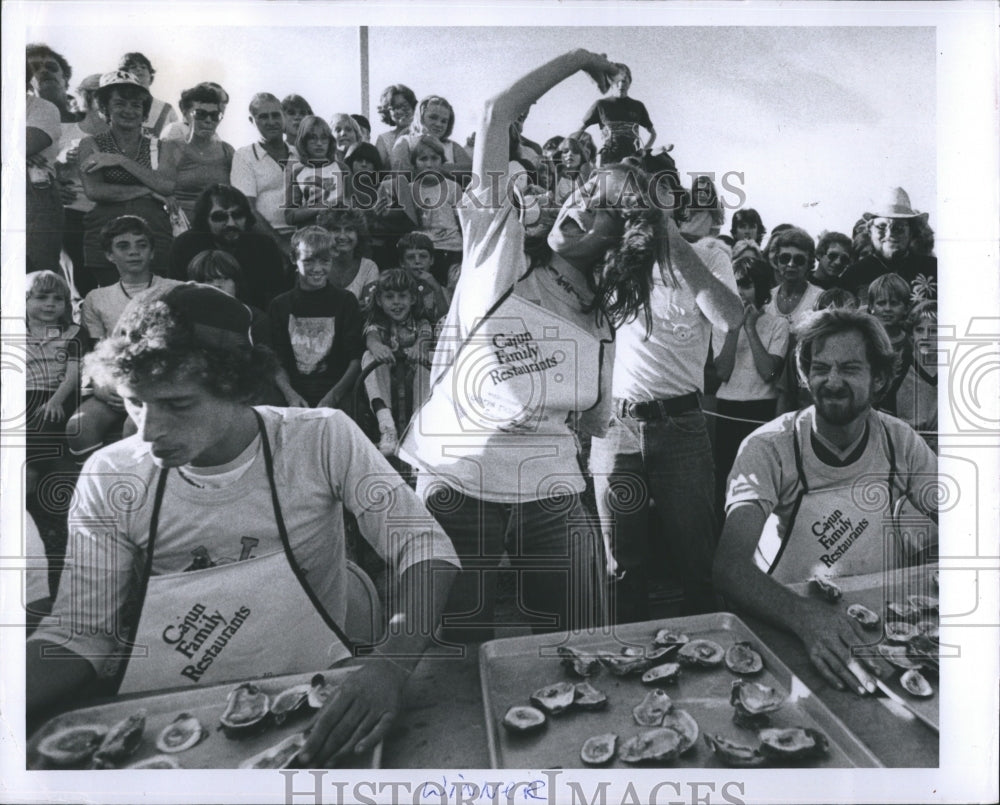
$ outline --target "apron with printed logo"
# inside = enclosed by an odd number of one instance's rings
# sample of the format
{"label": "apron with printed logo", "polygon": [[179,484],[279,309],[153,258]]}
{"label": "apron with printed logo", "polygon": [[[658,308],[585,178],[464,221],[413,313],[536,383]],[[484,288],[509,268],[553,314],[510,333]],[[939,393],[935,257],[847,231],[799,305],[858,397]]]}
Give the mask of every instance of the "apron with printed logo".
{"label": "apron with printed logo", "polygon": [[308,585],[291,549],[278,498],[269,441],[261,416],[256,413],[276,523],[283,550],[217,567],[152,576],[151,571],[161,505],[169,469],[161,469],[155,495],[146,557],[137,604],[139,615],[126,645],[132,650],[119,669],[119,694],[199,684],[209,685],[239,679],[301,672],[325,668],[352,654],[351,644]]}
{"label": "apron with printed logo", "polygon": [[799,490],[779,546],[771,559],[763,547],[776,519],[773,513],[768,519],[756,557],[758,565],[776,580],[785,584],[803,582],[815,575],[830,576],[847,576],[874,573],[900,566],[903,560],[892,515],[896,473],[894,445],[886,431],[888,460],[887,477],[865,481],[864,489],[859,489],[855,479],[840,485],[814,490],[810,488],[804,469],[798,431],[799,416],[795,418],[792,435]]}

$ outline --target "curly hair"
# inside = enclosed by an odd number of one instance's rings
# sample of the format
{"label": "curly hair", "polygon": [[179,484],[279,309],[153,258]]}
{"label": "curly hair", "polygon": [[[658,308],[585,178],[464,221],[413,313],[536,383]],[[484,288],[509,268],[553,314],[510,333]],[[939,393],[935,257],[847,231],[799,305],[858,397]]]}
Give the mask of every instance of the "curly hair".
{"label": "curly hair", "polygon": [[182,113],[186,112],[192,108],[195,103],[215,104],[222,108],[225,104],[223,91],[205,82],[202,82],[190,88],[183,90],[180,96],[179,103],[179,107]]}
{"label": "curly hair", "polygon": [[408,87],[401,84],[389,86],[381,93],[377,109],[380,120],[387,125],[391,126],[395,125],[391,117],[391,110],[393,98],[397,95],[402,95],[408,104],[415,110],[418,103],[415,93]]}
{"label": "curly hair", "polygon": [[821,311],[810,313],[794,331],[797,340],[796,353],[796,364],[801,380],[807,381],[815,350],[823,345],[830,336],[848,332],[859,332],[865,343],[866,356],[871,370],[872,377],[881,381],[880,393],[885,391],[896,367],[897,357],[885,328],[877,318],[863,311],[845,308],[828,308]]}
{"label": "curly hair", "polygon": [[768,243],[766,252],[768,259],[772,266],[776,266],[777,254],[782,246],[797,248],[807,253],[807,270],[811,270],[815,262],[816,247],[813,238],[804,230],[798,227],[788,225],[783,228],[776,227]]}
{"label": "curly hair", "polygon": [[[216,398],[236,402],[247,402],[262,398],[276,374],[278,363],[270,349],[259,345],[222,348],[206,346],[195,325],[174,312],[161,297],[169,292],[169,288],[157,293],[147,294],[129,303],[111,336],[103,340],[84,358],[83,373],[96,384],[114,387],[123,382],[131,386],[185,380],[194,381]],[[251,316],[247,310],[248,325]]]}
{"label": "curly hair", "polygon": [[[929,225],[926,218],[920,216],[908,219],[910,227],[910,241],[907,253],[923,256],[932,256],[934,252],[935,235],[933,230]],[[853,245],[855,253],[860,257],[868,256],[873,253],[874,247],[871,241],[870,232],[871,220],[862,218],[855,224]]]}
{"label": "curly hair", "polygon": [[316,227],[320,227],[329,232],[339,228],[351,228],[356,232],[358,239],[354,252],[355,256],[367,256],[370,237],[368,224],[366,216],[362,210],[354,208],[324,208],[316,218]]}
{"label": "curly hair", "polygon": [[411,308],[411,315],[415,321],[425,317],[426,313],[423,306],[423,295],[416,279],[407,269],[397,268],[382,271],[375,286],[372,306],[368,315],[368,323],[388,327],[391,323],[379,304],[379,299],[382,294],[388,292],[406,292],[410,293],[413,304]]}
{"label": "curly hair", "polygon": [[848,290],[837,287],[833,287],[823,291],[817,298],[813,307],[814,312],[830,308],[842,308],[857,309],[859,306],[859,302],[856,296]]}

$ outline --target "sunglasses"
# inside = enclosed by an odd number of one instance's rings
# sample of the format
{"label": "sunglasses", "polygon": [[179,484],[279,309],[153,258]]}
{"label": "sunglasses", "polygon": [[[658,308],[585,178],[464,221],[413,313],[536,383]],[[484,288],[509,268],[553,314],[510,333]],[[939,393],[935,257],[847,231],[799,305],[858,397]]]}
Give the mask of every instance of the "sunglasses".
{"label": "sunglasses", "polygon": [[245,220],[246,216],[242,211],[234,210],[232,211],[214,211],[209,214],[209,220],[214,223],[223,223],[231,219],[234,220]]}
{"label": "sunglasses", "polygon": [[850,258],[846,253],[834,252],[827,252],[826,257],[827,261],[831,263],[849,262]]}
{"label": "sunglasses", "polygon": [[883,222],[872,225],[872,229],[881,235],[885,234],[887,231],[892,234],[903,234],[909,230],[909,224],[905,221],[893,221],[889,223]]}
{"label": "sunglasses", "polygon": [[208,120],[218,122],[222,119],[222,114],[219,110],[213,111],[195,108],[191,113],[194,118],[201,121]]}
{"label": "sunglasses", "polygon": [[777,256],[777,262],[783,266],[791,264],[792,266],[800,268],[805,266],[807,262],[807,256],[800,254],[794,254],[782,253]]}

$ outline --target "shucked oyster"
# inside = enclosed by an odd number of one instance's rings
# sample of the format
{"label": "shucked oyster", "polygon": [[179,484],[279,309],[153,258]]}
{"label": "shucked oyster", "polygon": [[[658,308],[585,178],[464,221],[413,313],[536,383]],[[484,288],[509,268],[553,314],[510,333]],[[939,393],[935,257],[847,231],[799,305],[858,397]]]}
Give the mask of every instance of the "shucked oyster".
{"label": "shucked oyster", "polygon": [[911,640],[919,633],[915,625],[905,621],[886,620],[884,627],[885,635],[888,640],[899,643],[905,643]]}
{"label": "shucked oyster", "polygon": [[754,747],[740,744],[729,740],[719,735],[711,736],[706,733],[704,737],[706,742],[723,764],[732,767],[755,767],[766,763],[766,757],[760,753],[758,749]]}
{"label": "shucked oyster", "polygon": [[619,759],[627,763],[660,762],[672,760],[680,754],[680,749],[683,738],[675,729],[661,727],[640,733],[624,742],[619,750]]}
{"label": "shucked oyster", "polygon": [[725,664],[730,671],[740,674],[757,674],[763,669],[763,659],[750,643],[745,641],[735,643],[725,652]]}
{"label": "shucked oyster", "polygon": [[649,669],[642,675],[641,680],[644,684],[651,685],[669,685],[676,684],[681,672],[681,668],[679,663],[666,663]]}
{"label": "shucked oyster", "polygon": [[54,764],[62,766],[76,765],[90,758],[101,744],[108,731],[106,725],[90,724],[69,727],[55,731],[40,742],[37,748],[38,753]]}
{"label": "shucked oyster", "polygon": [[810,587],[822,597],[826,598],[829,602],[837,602],[842,596],[842,592],[839,586],[828,577],[821,575],[816,575],[809,579]]}
{"label": "shucked oyster", "polygon": [[280,769],[287,768],[299,752],[305,743],[307,737],[305,733],[298,733],[287,737],[273,746],[244,760],[239,766],[240,769]]}
{"label": "shucked oyster", "polygon": [[506,730],[515,733],[525,733],[532,732],[541,728],[546,724],[546,716],[542,711],[534,707],[516,705],[509,708],[505,714],[502,723]]}
{"label": "shucked oyster", "polygon": [[604,693],[597,689],[587,682],[580,682],[575,684],[574,706],[586,710],[596,710],[605,708],[608,702],[607,697]]}
{"label": "shucked oyster", "polygon": [[537,690],[529,696],[531,703],[536,706],[553,715],[561,713],[573,704],[576,692],[575,686],[571,683],[565,682],[560,682]]}
{"label": "shucked oyster", "polygon": [[670,629],[660,629],[656,634],[653,641],[656,645],[667,647],[674,646],[679,646],[689,642],[690,638],[684,634],[676,632]]}
{"label": "shucked oyster", "polygon": [[187,713],[181,713],[161,731],[156,740],[156,746],[161,752],[170,753],[178,753],[186,750],[196,745],[204,735],[204,730],[199,720],[195,717]]}
{"label": "shucked oyster", "polygon": [[223,713],[220,717],[220,722],[225,729],[227,737],[234,737],[262,726],[269,714],[270,699],[267,694],[251,683],[243,683],[227,695],[227,705]]}
{"label": "shucked oyster", "polygon": [[663,716],[661,726],[673,729],[678,732],[681,737],[678,753],[683,754],[693,747],[699,735],[699,727],[694,718],[685,710],[678,708],[673,708]]}
{"label": "shucked oyster", "polygon": [[176,759],[168,755],[159,754],[143,760],[129,766],[126,768],[135,770],[140,769],[178,769],[183,768]]}
{"label": "shucked oyster", "polygon": [[132,754],[140,744],[145,726],[146,716],[146,709],[141,709],[134,714],[114,725],[108,732],[94,755],[95,766],[99,768],[107,768]]}
{"label": "shucked oyster", "polygon": [[856,603],[851,605],[847,609],[847,614],[861,624],[864,629],[873,630],[879,625],[881,619],[878,614],[861,604]]}
{"label": "shucked oyster", "polygon": [[598,654],[599,661],[615,676],[624,676],[643,672],[652,666],[652,662],[643,653],[635,654],[626,649],[620,654],[605,651]]}
{"label": "shucked oyster", "polygon": [[672,700],[663,690],[655,689],[648,692],[640,703],[633,708],[634,720],[641,726],[656,726],[660,725],[665,714],[673,708]]}
{"label": "shucked oyster", "polygon": [[271,703],[271,711],[276,724],[280,725],[288,718],[304,709],[307,703],[312,687],[303,683],[286,689],[277,695]]}
{"label": "shucked oyster", "polygon": [[788,760],[799,760],[817,756],[826,753],[828,746],[827,737],[815,729],[809,728],[792,727],[784,729],[765,729],[760,731],[759,736],[761,740],[761,752],[768,756]]}
{"label": "shucked oyster", "polygon": [[755,728],[769,724],[769,719],[766,714],[777,710],[785,700],[785,696],[774,688],[742,679],[736,679],[732,685],[730,701],[734,708],[733,720],[737,725],[749,728]]}
{"label": "shucked oyster", "polygon": [[561,664],[565,667],[572,673],[580,677],[586,678],[597,672],[600,666],[599,660],[594,656],[588,656],[572,648],[561,646],[557,648],[557,652],[561,658]]}
{"label": "shucked oyster", "polygon": [[915,669],[919,669],[923,667],[923,662],[910,657],[906,646],[899,646],[882,643],[875,646],[879,654],[890,663],[905,670]]}
{"label": "shucked oyster", "polygon": [[678,661],[684,665],[706,667],[716,667],[722,663],[725,655],[724,651],[720,645],[711,640],[703,639],[697,639],[684,644],[679,650],[677,656]]}
{"label": "shucked oyster", "polygon": [[586,740],[581,749],[580,755],[583,762],[588,765],[600,765],[610,761],[614,755],[617,742],[617,735],[612,733],[591,736]]}
{"label": "shucked oyster", "polygon": [[911,669],[903,673],[900,679],[901,686],[911,695],[915,697],[924,698],[929,697],[933,695],[933,690],[930,684],[918,670]]}

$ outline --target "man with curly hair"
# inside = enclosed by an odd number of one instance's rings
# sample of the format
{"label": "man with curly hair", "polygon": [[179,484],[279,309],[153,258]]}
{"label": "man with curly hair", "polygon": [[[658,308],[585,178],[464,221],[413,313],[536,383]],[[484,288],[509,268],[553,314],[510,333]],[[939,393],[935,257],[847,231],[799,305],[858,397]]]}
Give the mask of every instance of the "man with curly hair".
{"label": "man with curly hair", "polygon": [[102,382],[116,385],[139,433],[97,452],[83,468],[72,504],[67,565],[52,616],[44,621],[28,643],[27,696],[29,715],[85,693],[122,693],[215,684],[229,680],[311,671],[350,658],[353,646],[341,628],[347,613],[344,507],[356,516],[360,531],[397,576],[399,595],[386,638],[370,651],[322,708],[301,758],[320,768],[380,741],[400,707],[403,683],[431,638],[457,564],[451,543],[412,491],[347,416],[338,411],[253,407],[247,402],[274,373],[275,357],[250,339],[251,312],[237,300],[209,286],[189,283],[134,301],[113,334],[88,357],[85,371]]}

